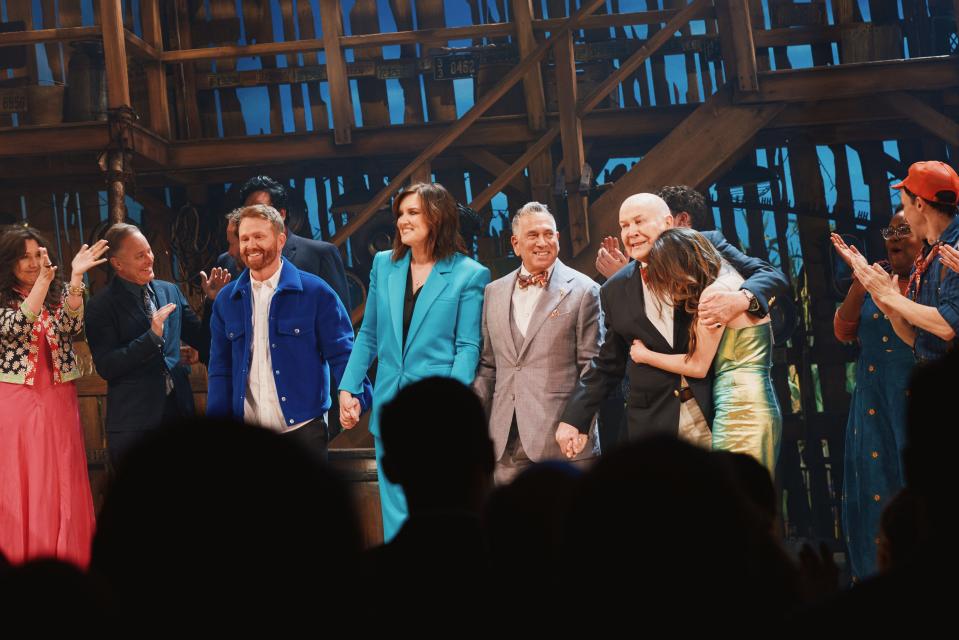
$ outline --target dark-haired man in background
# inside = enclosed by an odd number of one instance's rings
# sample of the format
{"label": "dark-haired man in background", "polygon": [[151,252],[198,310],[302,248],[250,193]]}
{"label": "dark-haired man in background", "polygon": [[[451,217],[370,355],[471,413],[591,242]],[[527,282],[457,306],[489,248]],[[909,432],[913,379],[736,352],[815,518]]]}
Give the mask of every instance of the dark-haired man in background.
{"label": "dark-haired man in background", "polygon": [[[269,177],[261,175],[249,179],[241,188],[241,198],[244,206],[259,204],[271,206],[278,210],[286,225],[286,234],[287,240],[282,256],[300,270],[320,277],[334,290],[348,311],[352,309],[343,262],[336,246],[328,242],[306,238],[295,234],[290,230],[288,214],[289,195],[286,187]],[[216,265],[227,269],[235,277],[245,268],[243,264],[238,264],[235,258],[235,251],[227,251],[219,256]],[[230,234],[236,234],[236,226],[228,223],[227,227],[228,241],[232,242]]]}

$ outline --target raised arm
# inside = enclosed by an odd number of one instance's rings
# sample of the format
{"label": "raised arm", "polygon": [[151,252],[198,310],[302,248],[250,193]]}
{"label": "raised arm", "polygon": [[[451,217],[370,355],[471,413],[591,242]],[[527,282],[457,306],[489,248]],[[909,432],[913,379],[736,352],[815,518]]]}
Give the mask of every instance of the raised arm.
{"label": "raised arm", "polygon": [[[745,255],[730,243],[717,231],[703,233],[722,256],[744,279],[740,289],[745,289],[754,295],[759,305],[759,311],[754,314],[761,318],[768,315],[770,302],[775,298],[789,297],[789,283],[783,272],[761,259]],[[748,306],[748,301],[743,295],[744,304],[742,311]],[[712,295],[729,295],[718,291]],[[729,321],[732,316],[721,320]]]}

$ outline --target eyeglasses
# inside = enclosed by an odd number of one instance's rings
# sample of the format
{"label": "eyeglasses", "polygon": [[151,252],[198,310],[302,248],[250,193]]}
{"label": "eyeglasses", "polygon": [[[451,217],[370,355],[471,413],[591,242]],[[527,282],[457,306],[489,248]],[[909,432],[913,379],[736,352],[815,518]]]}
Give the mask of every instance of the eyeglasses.
{"label": "eyeglasses", "polygon": [[880,233],[883,239],[888,240],[894,238],[894,237],[903,238],[910,236],[912,232],[910,226],[906,224],[904,224],[897,227],[888,227],[880,229]]}

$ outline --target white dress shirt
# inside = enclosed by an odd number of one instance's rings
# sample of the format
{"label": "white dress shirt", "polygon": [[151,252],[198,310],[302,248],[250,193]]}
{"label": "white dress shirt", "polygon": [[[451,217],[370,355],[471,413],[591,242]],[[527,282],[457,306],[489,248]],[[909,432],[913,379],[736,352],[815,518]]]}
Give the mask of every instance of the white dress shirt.
{"label": "white dress shirt", "polygon": [[[663,336],[672,348],[674,339],[674,308],[671,300],[664,300],[651,291],[644,279],[642,279],[644,298],[645,310],[647,317],[654,326]],[[641,263],[642,268],[647,266]]]}
{"label": "white dress shirt", "polygon": [[257,281],[251,276],[253,337],[251,343],[251,362],[244,402],[244,418],[246,422],[256,424],[281,433],[285,433],[296,429],[310,421],[306,421],[290,426],[286,425],[272,370],[271,349],[269,333],[269,316],[272,299],[275,294],[283,264],[281,260],[280,268],[267,280]]}
{"label": "white dress shirt", "polygon": [[[532,315],[541,297],[545,287],[531,285],[522,290],[519,285],[519,279],[517,278],[512,296],[512,307],[513,317],[521,334],[525,337]],[[520,274],[526,277],[532,275],[524,266],[520,266]],[[556,262],[547,270],[547,286]]]}

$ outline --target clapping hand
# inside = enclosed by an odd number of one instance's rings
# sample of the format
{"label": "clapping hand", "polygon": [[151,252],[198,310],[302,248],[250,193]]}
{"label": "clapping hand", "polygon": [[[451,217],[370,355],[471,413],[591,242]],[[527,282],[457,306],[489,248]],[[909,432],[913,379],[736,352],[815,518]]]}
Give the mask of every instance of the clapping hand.
{"label": "clapping hand", "polygon": [[855,277],[872,296],[876,303],[882,305],[891,295],[900,295],[898,283],[898,275],[894,274],[891,277],[880,265],[876,264],[870,265],[864,263],[861,265],[857,266],[854,272]]}
{"label": "clapping hand", "polygon": [[168,303],[156,311],[153,315],[151,321],[151,330],[159,337],[163,337],[164,324],[165,320],[171,315],[176,308],[176,304],[172,303]]}
{"label": "clapping hand", "polygon": [[854,273],[858,267],[863,267],[868,266],[868,262],[864,256],[858,251],[854,245],[848,245],[839,234],[832,233],[830,237],[833,245],[836,251]]}
{"label": "clapping hand", "polygon": [[942,264],[954,272],[959,273],[959,250],[948,244],[944,244],[940,246],[939,254]]}
{"label": "clapping hand", "polygon": [[87,272],[92,268],[106,262],[106,258],[102,257],[110,247],[105,239],[101,239],[92,246],[83,243],[80,249],[74,257],[71,264],[71,276],[81,276]]}
{"label": "clapping hand", "polygon": [[602,241],[595,263],[596,268],[604,277],[609,278],[629,262],[628,258],[624,255],[620,249],[618,238],[607,236]]}
{"label": "clapping hand", "polygon": [[206,296],[212,301],[223,287],[230,282],[232,277],[228,270],[220,267],[214,267],[211,271],[209,278],[204,271],[200,271],[201,283],[201,288]]}
{"label": "clapping hand", "polygon": [[339,416],[340,424],[346,429],[352,429],[359,421],[361,410],[360,401],[347,391],[341,390],[339,393]]}
{"label": "clapping hand", "polygon": [[40,247],[39,251],[40,255],[40,272],[34,286],[48,287],[55,277],[57,269],[51,262],[46,248]]}

